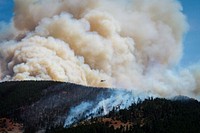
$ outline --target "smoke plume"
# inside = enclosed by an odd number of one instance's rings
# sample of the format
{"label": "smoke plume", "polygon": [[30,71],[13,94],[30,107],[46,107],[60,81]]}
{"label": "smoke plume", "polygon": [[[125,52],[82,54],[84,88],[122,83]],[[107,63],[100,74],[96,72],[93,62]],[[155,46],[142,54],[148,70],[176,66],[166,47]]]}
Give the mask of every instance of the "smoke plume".
{"label": "smoke plume", "polygon": [[90,86],[105,87],[125,88],[139,93],[144,92],[160,96],[187,95],[187,96],[198,97],[200,90],[200,73],[199,65],[194,65],[188,68],[175,69],[181,58],[183,49],[182,41],[188,27],[186,22],[186,18],[182,13],[182,8],[179,2],[175,0],[101,0],[15,0],[15,12],[11,23],[7,25],[1,25],[2,29],[0,35],[1,42],[0,47],[0,76],[1,80],[48,80],[71,82]]}

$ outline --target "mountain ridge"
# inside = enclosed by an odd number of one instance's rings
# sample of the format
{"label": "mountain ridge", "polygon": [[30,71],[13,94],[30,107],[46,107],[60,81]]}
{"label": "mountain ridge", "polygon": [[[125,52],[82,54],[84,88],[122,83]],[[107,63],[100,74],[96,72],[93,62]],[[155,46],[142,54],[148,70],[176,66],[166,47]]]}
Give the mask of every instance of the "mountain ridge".
{"label": "mountain ridge", "polygon": [[[175,131],[179,132],[180,123],[186,125],[187,121],[193,124],[193,125],[188,124],[193,128],[191,133],[195,131],[200,131],[200,104],[197,100],[184,96],[178,96],[173,99],[155,98],[150,97],[144,100],[137,100],[137,102],[133,102],[128,108],[120,109],[119,105],[114,107],[107,115],[102,115],[103,108],[99,108],[97,113],[101,113],[95,117],[90,117],[84,118],[84,115],[77,119],[75,127],[73,123],[69,128],[64,128],[64,123],[68,115],[70,115],[70,110],[84,102],[89,102],[94,101],[99,102],[103,99],[99,97],[109,98],[113,92],[118,91],[118,90],[106,88],[90,87],[70,83],[49,81],[11,81],[0,83],[0,118],[7,118],[7,121],[13,121],[13,123],[17,123],[24,126],[17,129],[22,129],[22,132],[29,133],[34,133],[38,131],[50,133],[65,132],[77,132],[81,130],[83,132],[93,131],[93,133],[108,132],[129,132],[144,132],[149,131],[149,133],[154,132],[164,132],[162,129],[166,128],[169,133],[174,131],[169,131],[169,127],[172,127]],[[190,131],[186,129],[190,127],[185,126],[184,131]],[[6,125],[0,123],[0,132],[1,130],[1,125]],[[136,118],[133,121],[132,118]],[[184,98],[184,100],[180,99]]]}

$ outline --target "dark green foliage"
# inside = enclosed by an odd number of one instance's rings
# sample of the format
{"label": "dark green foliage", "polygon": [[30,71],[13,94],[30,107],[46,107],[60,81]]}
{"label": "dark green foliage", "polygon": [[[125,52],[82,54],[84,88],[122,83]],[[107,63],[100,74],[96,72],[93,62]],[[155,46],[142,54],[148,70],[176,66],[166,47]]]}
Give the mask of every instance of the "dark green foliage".
{"label": "dark green foliage", "polygon": [[0,113],[0,117],[2,116],[6,116],[12,114],[17,111],[23,109],[23,107],[27,106],[36,101],[40,99],[44,93],[42,93],[43,90],[51,86],[53,86],[59,84],[60,82],[45,81],[36,83],[37,82],[29,81],[13,81],[11,82],[4,82],[0,84],[0,104],[1,108]]}
{"label": "dark green foliage", "polygon": [[[177,100],[175,101],[158,98],[154,99],[150,98],[143,101],[138,100],[138,103],[134,103],[127,109],[119,110],[115,107],[108,115],[98,118],[93,118],[85,123],[86,124],[80,123],[75,127],[63,128],[63,123],[65,119],[66,112],[68,112],[69,108],[80,104],[83,100],[94,100],[100,93],[105,97],[110,95],[108,89],[92,88],[69,83],[56,82],[50,81],[16,81],[14,82],[5,82],[0,84],[0,117],[8,117],[15,121],[23,123],[25,127],[25,132],[29,133],[33,133],[41,129],[46,129],[46,133],[200,133],[200,103],[197,101],[192,99],[184,100]],[[111,120],[116,120],[124,123],[128,122],[131,123],[131,127],[123,126],[115,130],[113,125],[110,125],[110,122],[101,122],[102,118],[111,118]],[[59,117],[63,118],[57,121]],[[47,107],[43,106],[47,104]]]}
{"label": "dark green foliage", "polygon": [[91,101],[96,99],[98,95],[102,95],[105,97],[109,96],[109,92],[108,89],[101,89],[99,88],[82,86],[77,84],[61,82],[49,81],[14,81],[10,82],[6,82],[0,83],[0,118],[5,117],[11,119],[16,122],[23,123],[26,132],[34,132],[38,130],[53,127],[57,125],[63,125],[67,114],[70,108],[79,105],[83,101]]}
{"label": "dark green foliage", "polygon": [[[158,98],[154,99],[150,98],[144,101],[137,104],[133,104],[127,109],[117,111],[116,112],[114,108],[108,115],[91,121],[86,124],[79,124],[78,126],[65,129],[61,127],[55,128],[48,132],[59,133],[96,133],[123,133],[121,132],[128,133],[200,133],[200,103],[197,101],[192,99],[188,100],[180,101],[174,101],[163,99]],[[130,128],[124,127],[119,128],[116,130],[114,130],[113,126],[111,126],[99,120],[105,117],[118,120],[122,122],[131,122],[132,126]]]}

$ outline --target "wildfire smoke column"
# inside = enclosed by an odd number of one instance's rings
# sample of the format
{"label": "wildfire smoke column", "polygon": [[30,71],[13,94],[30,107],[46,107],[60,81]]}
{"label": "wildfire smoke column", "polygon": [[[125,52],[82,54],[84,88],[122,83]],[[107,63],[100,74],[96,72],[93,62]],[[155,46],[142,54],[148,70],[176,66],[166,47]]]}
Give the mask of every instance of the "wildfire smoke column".
{"label": "wildfire smoke column", "polygon": [[199,65],[194,65],[188,68],[174,71],[174,67],[179,63],[182,55],[182,41],[188,27],[185,16],[181,12],[182,8],[179,2],[175,0],[114,0],[28,0],[15,0],[15,14],[11,23],[6,28],[2,28],[4,35],[0,34],[1,42],[0,48],[1,80],[53,80],[77,83],[92,86],[125,88],[139,92],[146,92],[160,96],[170,96],[179,94],[197,97],[199,93],[200,87],[199,79],[200,79]]}

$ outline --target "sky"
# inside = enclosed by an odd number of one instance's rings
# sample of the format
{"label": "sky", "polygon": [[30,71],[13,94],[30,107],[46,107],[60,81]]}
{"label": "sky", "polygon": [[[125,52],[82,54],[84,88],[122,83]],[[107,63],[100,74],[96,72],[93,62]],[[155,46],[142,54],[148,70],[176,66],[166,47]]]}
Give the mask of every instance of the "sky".
{"label": "sky", "polygon": [[186,16],[190,27],[188,32],[185,36],[184,43],[184,52],[183,57],[181,63],[183,65],[190,65],[192,64],[200,61],[200,1],[198,0],[179,0],[181,3],[183,7],[183,12]]}
{"label": "sky", "polygon": [[[179,0],[181,3],[183,7],[183,12],[186,16],[190,27],[189,26],[189,30],[187,33],[184,38],[184,48],[183,55],[182,59],[180,63],[181,66],[188,66],[200,61],[200,0]],[[11,18],[13,15],[13,11],[14,5],[13,0],[0,0],[0,21],[9,22]]]}
{"label": "sky", "polygon": [[14,5],[13,0],[0,0],[0,21],[3,21],[8,22],[12,16],[13,14],[13,9]]}

